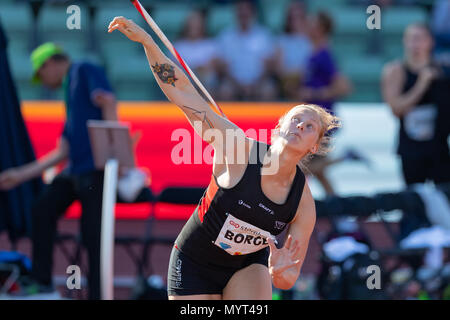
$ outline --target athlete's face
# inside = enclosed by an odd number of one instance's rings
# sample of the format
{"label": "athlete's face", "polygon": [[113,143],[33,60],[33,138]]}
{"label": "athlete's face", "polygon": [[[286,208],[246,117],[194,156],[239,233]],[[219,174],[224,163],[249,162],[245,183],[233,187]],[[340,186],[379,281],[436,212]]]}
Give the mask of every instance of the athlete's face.
{"label": "athlete's face", "polygon": [[310,152],[315,153],[318,148],[319,136],[321,129],[321,124],[320,119],[317,113],[307,108],[296,107],[289,111],[280,127],[280,136],[286,140],[287,144],[298,150],[300,152],[308,153]]}

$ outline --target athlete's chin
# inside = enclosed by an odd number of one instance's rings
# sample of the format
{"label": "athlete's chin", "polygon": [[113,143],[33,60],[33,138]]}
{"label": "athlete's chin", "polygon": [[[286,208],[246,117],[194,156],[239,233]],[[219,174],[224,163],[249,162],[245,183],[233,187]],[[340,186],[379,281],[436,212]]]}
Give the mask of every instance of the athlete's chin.
{"label": "athlete's chin", "polygon": [[286,147],[290,149],[290,150],[300,154],[305,154],[308,149],[304,144],[302,141],[297,140],[297,141],[290,139],[288,139],[288,141],[286,145]]}

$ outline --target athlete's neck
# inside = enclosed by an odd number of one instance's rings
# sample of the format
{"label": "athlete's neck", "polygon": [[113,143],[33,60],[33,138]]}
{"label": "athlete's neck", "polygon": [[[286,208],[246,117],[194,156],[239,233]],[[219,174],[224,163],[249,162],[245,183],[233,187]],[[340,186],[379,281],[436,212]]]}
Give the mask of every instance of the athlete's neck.
{"label": "athlete's neck", "polygon": [[[291,185],[293,180],[294,180],[297,168],[296,169],[297,165],[304,155],[300,155],[293,150],[287,147],[282,142],[272,144],[265,156],[263,169],[268,168],[273,170],[268,170],[271,180],[274,180],[281,185],[286,187]],[[277,171],[272,169],[277,168]]]}

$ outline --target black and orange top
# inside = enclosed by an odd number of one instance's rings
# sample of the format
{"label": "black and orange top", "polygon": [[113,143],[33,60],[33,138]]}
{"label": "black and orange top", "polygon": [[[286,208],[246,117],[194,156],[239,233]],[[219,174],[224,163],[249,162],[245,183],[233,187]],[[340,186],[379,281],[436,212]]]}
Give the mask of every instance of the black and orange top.
{"label": "black and orange top", "polygon": [[269,146],[258,141],[252,149],[248,164],[243,176],[236,186],[229,188],[223,188],[218,185],[216,177],[212,175],[210,183],[194,212],[180,233],[175,242],[175,247],[185,254],[193,258],[210,261],[215,265],[234,267],[239,267],[245,263],[246,256],[265,252],[268,248],[267,237],[273,237],[281,233],[294,218],[302,195],[306,177],[298,166],[294,180],[285,203],[281,205],[273,202],[265,196],[261,188],[261,176],[262,160]]}

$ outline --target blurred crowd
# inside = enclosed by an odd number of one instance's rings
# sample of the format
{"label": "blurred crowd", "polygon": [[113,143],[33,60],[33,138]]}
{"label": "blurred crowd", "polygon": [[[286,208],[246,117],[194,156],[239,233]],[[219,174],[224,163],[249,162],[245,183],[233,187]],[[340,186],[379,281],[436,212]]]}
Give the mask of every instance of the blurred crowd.
{"label": "blurred crowd", "polygon": [[[180,35],[174,45],[206,86],[218,100],[231,101],[275,101],[279,100],[311,102],[323,105],[331,110],[333,102],[350,94],[352,87],[350,82],[339,70],[330,41],[335,27],[332,17],[327,11],[309,12],[306,0],[292,0],[285,11],[284,25],[281,32],[275,34],[264,24],[259,21],[257,1],[239,0],[218,2],[234,2],[236,24],[224,29],[215,37],[209,36],[206,25],[208,10],[194,10],[187,19]],[[370,1],[360,0],[349,0],[348,4],[361,5],[376,4],[383,8],[395,5],[425,5],[430,17],[430,31],[435,41],[434,52],[447,59],[450,46],[450,0],[441,0],[431,3],[408,0],[401,1],[387,0]],[[381,45],[377,45],[377,38],[375,34],[367,40],[374,43],[368,46],[374,50],[384,50]]]}
{"label": "blurred crowd", "polygon": [[201,80],[218,100],[233,100],[270,101],[279,100],[319,102],[330,109],[334,100],[350,92],[350,86],[347,80],[338,73],[337,67],[328,48],[328,40],[333,30],[333,21],[327,13],[323,12],[308,15],[305,3],[301,1],[292,1],[286,11],[285,23],[282,33],[275,35],[265,26],[258,22],[256,9],[254,1],[240,0],[235,5],[236,25],[225,29],[215,38],[209,37],[207,33],[205,11],[193,11],[187,19],[181,35],[174,45]]}

